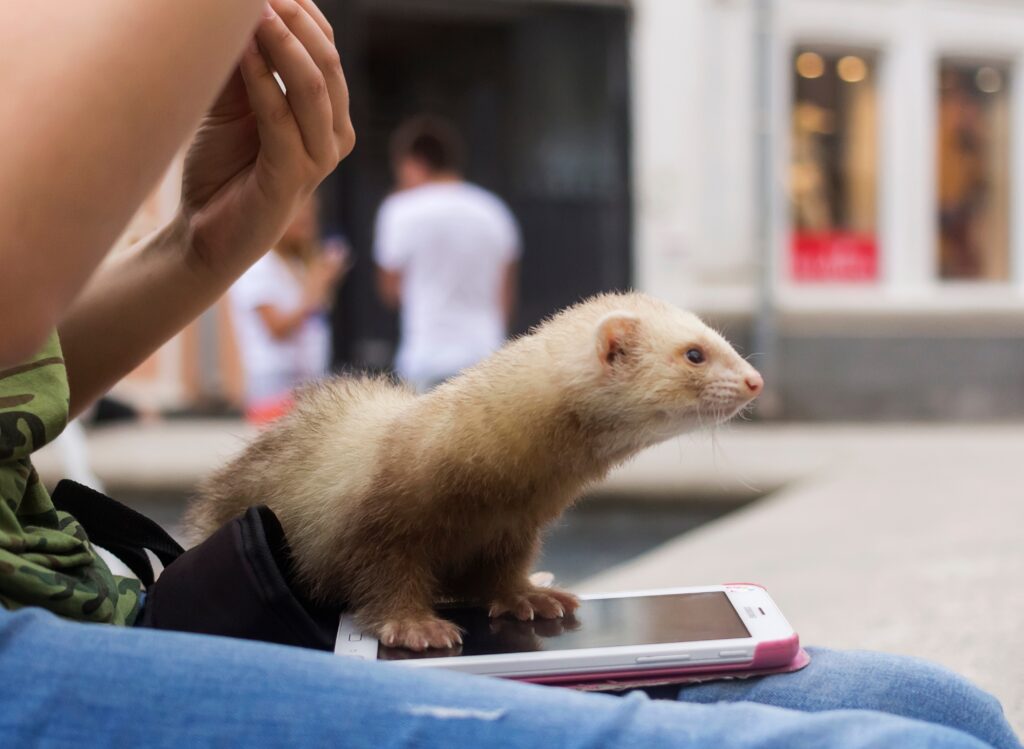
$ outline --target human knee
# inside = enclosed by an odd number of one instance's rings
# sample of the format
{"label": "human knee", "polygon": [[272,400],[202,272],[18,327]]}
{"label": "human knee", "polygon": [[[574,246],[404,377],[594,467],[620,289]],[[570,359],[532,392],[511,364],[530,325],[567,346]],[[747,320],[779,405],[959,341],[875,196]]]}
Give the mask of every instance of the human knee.
{"label": "human knee", "polygon": [[856,700],[859,704],[846,706],[893,712],[933,723],[940,723],[968,730],[984,723],[1003,721],[1003,710],[997,699],[965,678],[942,666],[917,658],[876,653],[820,651],[814,654],[814,658],[827,662],[828,679],[843,682],[858,692]]}

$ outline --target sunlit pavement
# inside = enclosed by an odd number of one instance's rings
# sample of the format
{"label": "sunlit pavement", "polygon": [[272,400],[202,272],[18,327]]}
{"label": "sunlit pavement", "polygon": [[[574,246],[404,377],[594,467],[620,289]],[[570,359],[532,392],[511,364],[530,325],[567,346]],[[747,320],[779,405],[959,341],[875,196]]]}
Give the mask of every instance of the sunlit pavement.
{"label": "sunlit pavement", "polygon": [[766,585],[807,643],[839,648],[865,648],[920,656],[943,663],[998,695],[1018,732],[1024,732],[1024,542],[1024,426],[953,426],[843,427],[798,425],[737,427],[721,435],[717,469],[707,443],[659,447],[616,475],[611,483],[653,487],[659,478],[668,483],[742,492],[737,475],[756,487],[779,488],[766,498],[586,582],[587,590],[604,590],[748,580]]}
{"label": "sunlit pavement", "polygon": [[[622,498],[659,498],[668,501],[734,501],[766,494],[764,498],[585,583],[588,590],[611,590],[735,581],[756,581],[767,586],[807,643],[842,648],[867,648],[921,656],[947,665],[989,689],[1001,699],[1018,731],[1024,731],[1024,547],[1024,425],[740,425],[720,430],[713,441],[708,434],[688,436],[651,450],[613,474],[600,491]],[[201,421],[118,427],[91,433],[89,448],[92,467],[113,493],[136,490],[186,492],[207,472],[238,450],[252,431],[239,422]],[[59,457],[50,449],[36,462],[45,481],[61,475]]]}

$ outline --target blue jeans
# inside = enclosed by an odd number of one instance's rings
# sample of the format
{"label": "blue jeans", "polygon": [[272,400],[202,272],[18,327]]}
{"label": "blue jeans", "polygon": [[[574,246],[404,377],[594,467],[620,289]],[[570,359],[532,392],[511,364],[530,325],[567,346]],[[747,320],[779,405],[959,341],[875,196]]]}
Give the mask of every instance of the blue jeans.
{"label": "blue jeans", "polygon": [[690,749],[912,747],[1020,747],[996,700],[950,672],[916,660],[865,653],[814,651],[812,664],[802,672],[739,682],[720,682],[655,692],[656,700],[639,691],[622,698],[378,663],[354,661],[323,653],[220,638],[69,623],[40,610],[0,611],[0,747],[149,747],[343,747],[350,749],[489,747],[580,749],[587,747],[685,747]]}

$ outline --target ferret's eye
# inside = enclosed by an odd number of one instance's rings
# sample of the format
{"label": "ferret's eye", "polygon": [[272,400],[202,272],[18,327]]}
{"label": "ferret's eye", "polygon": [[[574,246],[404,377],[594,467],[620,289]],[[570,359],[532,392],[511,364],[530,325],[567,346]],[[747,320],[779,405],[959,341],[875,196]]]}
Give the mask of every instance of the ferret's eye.
{"label": "ferret's eye", "polygon": [[685,352],[685,356],[688,361],[693,364],[700,364],[705,362],[706,358],[703,350],[697,347],[692,347]]}

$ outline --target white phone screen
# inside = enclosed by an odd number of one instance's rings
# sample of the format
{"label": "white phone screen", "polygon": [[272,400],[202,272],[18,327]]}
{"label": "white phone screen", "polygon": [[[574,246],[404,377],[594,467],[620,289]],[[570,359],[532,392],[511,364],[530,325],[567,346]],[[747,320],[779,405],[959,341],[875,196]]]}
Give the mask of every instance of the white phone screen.
{"label": "white phone screen", "polygon": [[403,649],[379,646],[379,660],[403,660],[415,658],[436,658],[608,647],[747,638],[752,636],[724,592],[703,592],[697,593],[584,600],[573,616],[555,620],[520,621],[507,616],[491,619],[483,609],[471,608],[442,609],[439,614],[464,629],[463,646],[455,652],[444,654],[434,650],[417,653]]}

